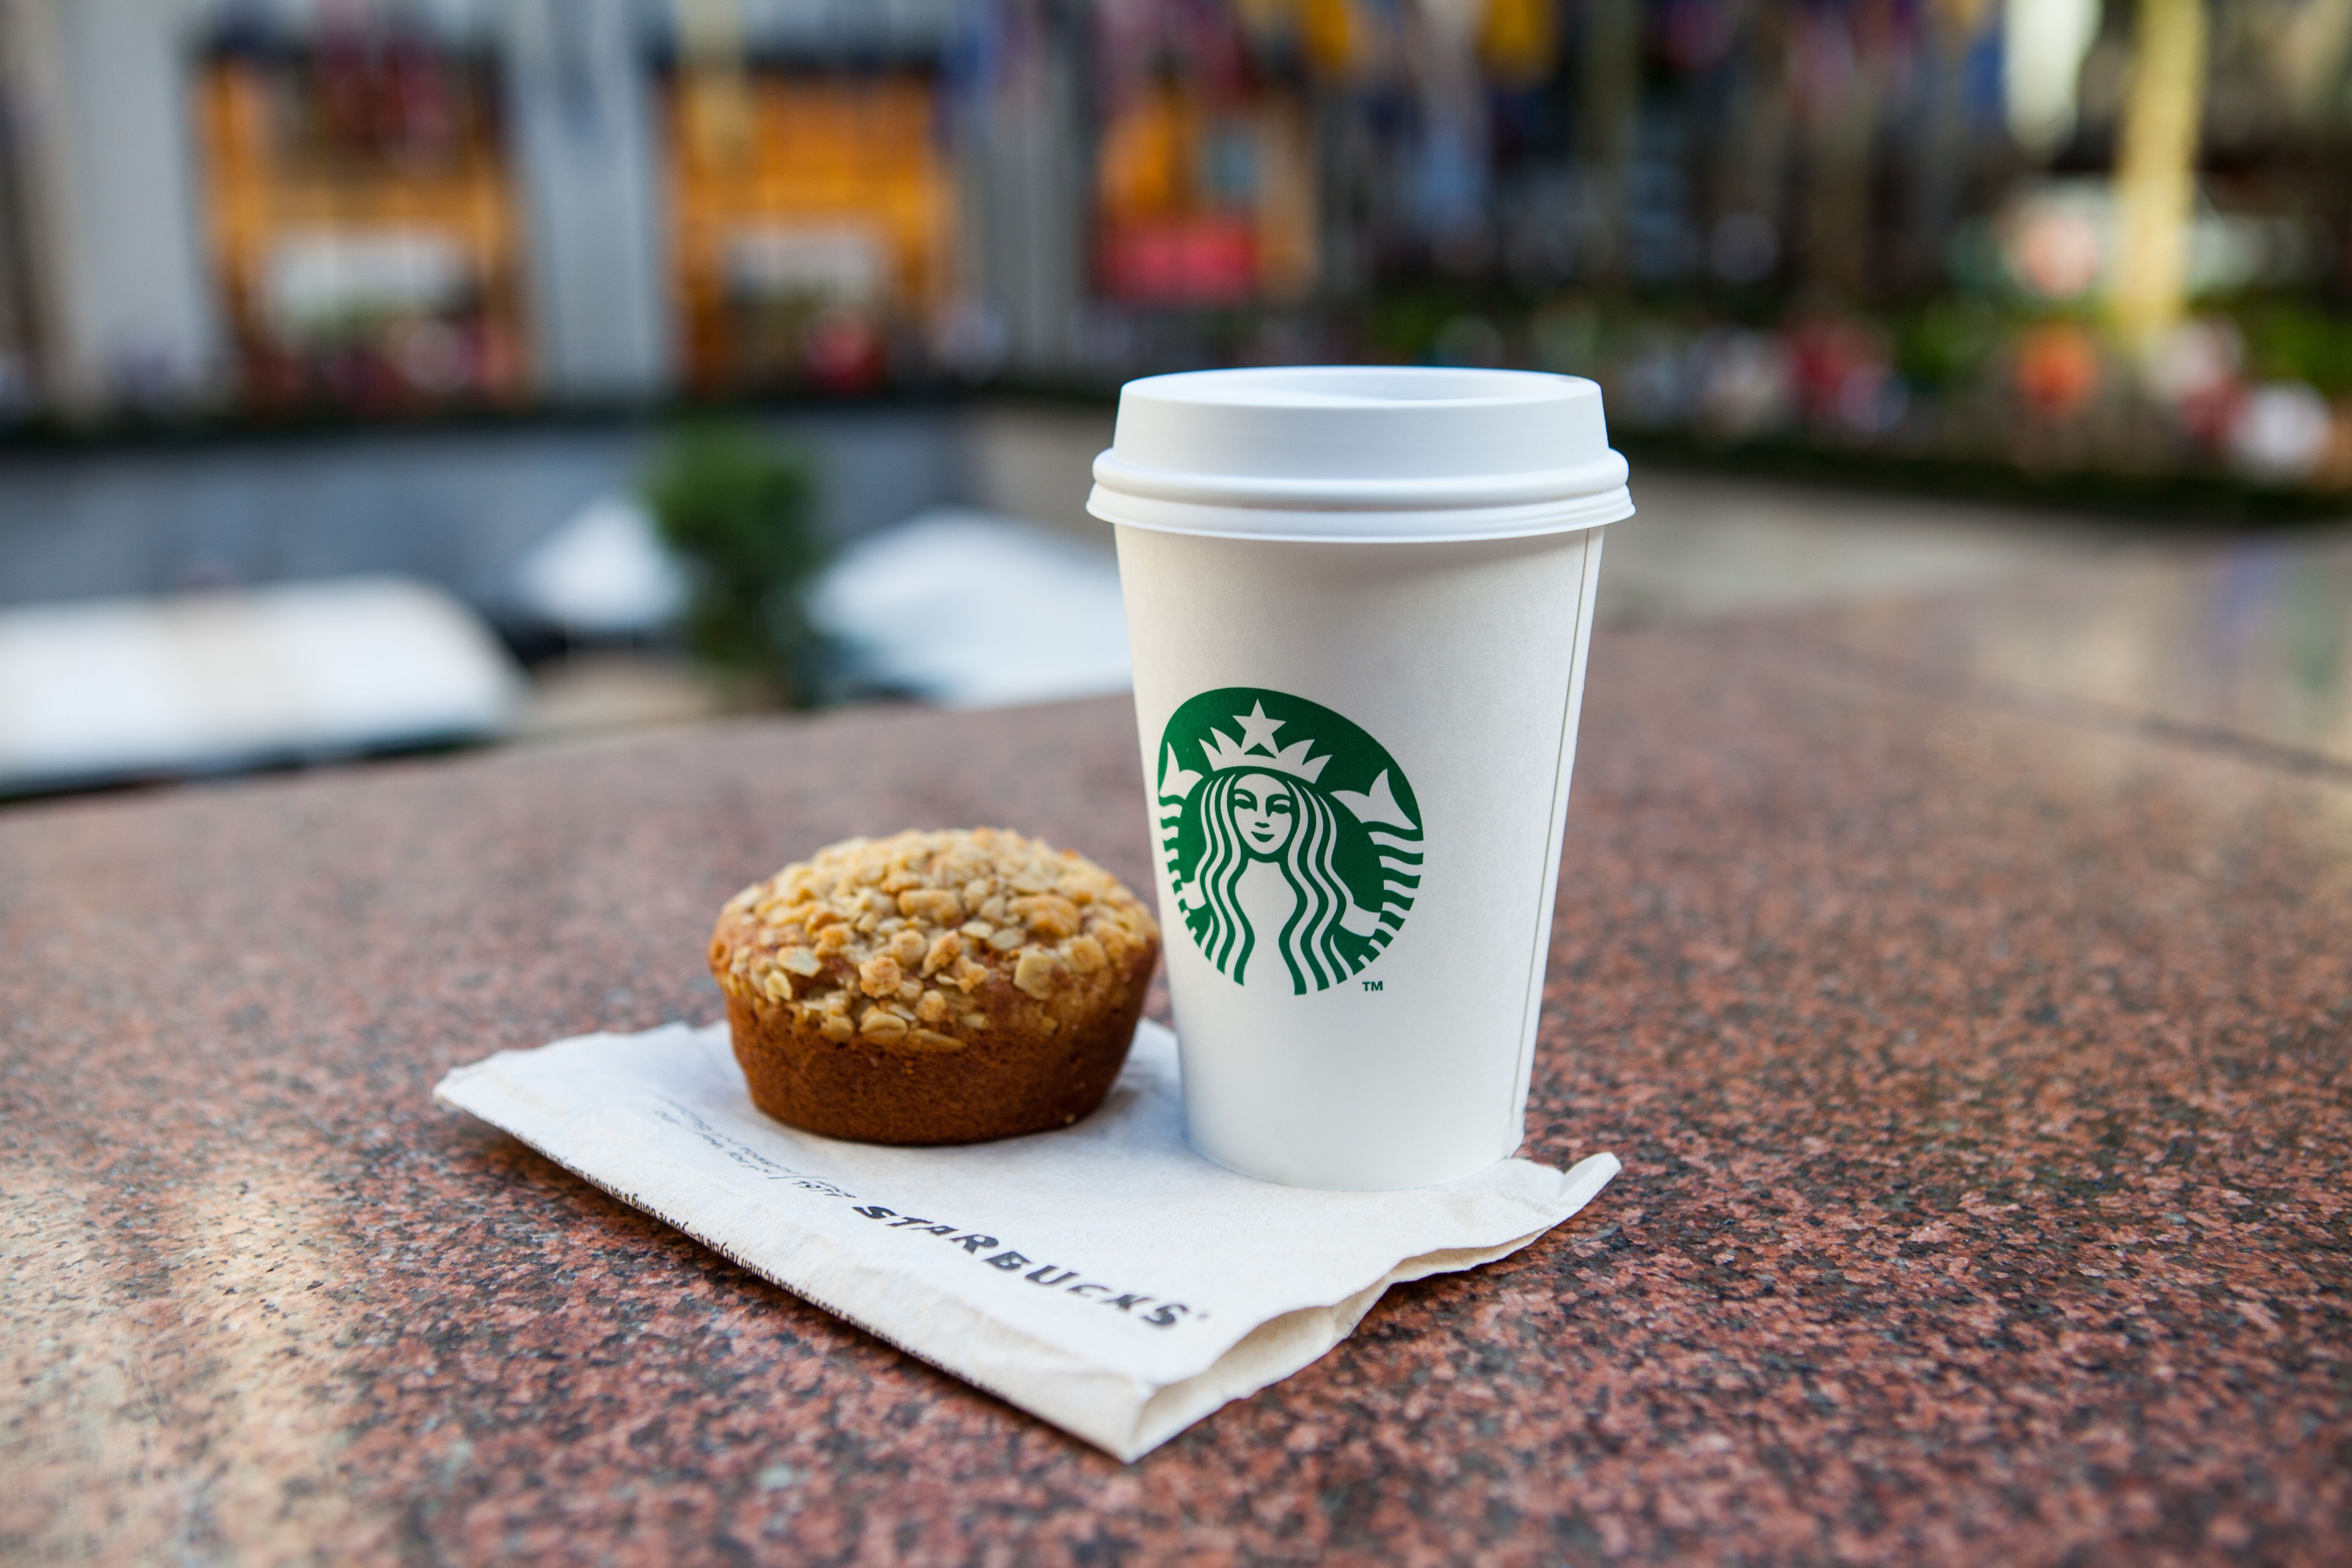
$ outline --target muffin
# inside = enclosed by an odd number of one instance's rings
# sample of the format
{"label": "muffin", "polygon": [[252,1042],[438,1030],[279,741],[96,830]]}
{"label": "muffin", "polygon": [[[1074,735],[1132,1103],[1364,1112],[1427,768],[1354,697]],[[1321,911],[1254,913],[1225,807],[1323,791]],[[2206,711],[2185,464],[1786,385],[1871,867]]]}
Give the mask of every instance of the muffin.
{"label": "muffin", "polygon": [[719,914],[709,950],[709,968],[726,994],[733,1046],[758,1108],[786,1123],[828,1136],[889,1144],[941,1144],[1008,1137],[1065,1126],[1095,1110],[1126,1058],[1160,948],[1157,924],[1128,889],[1085,858],[1003,829],[908,832],[834,845],[736,895]]}

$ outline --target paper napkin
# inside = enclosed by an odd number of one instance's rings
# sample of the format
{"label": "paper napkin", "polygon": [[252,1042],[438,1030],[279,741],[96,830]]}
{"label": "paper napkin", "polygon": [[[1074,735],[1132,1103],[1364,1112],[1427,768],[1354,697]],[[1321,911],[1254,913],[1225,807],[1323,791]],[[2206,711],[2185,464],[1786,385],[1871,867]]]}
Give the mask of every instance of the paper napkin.
{"label": "paper napkin", "polygon": [[1516,1159],[1445,1185],[1387,1193],[1323,1192],[1271,1184],[1229,1172],[1195,1154],[1184,1139],[1174,1035],[1147,1021],[1104,1108],[1069,1129],[987,1144],[898,1149],[831,1140],[785,1127],[753,1108],[723,1024],[572,1038],[453,1070],[434,1090],[437,1099],[500,1127],[593,1184],[828,1311],[1128,1461],[1215,1411],[1309,1364],[1347,1336],[1391,1284],[1475,1266],[1513,1252],[1581,1209],[1619,1171],[1615,1157],[1598,1153],[1565,1172]]}

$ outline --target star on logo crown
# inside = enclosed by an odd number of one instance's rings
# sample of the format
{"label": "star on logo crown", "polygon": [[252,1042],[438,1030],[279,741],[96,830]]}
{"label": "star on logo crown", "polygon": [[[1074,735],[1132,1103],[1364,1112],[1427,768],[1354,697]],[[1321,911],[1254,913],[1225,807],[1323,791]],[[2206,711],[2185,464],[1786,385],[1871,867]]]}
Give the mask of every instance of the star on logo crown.
{"label": "star on logo crown", "polygon": [[1256,702],[1250,714],[1234,716],[1243,733],[1239,741],[1213,727],[1200,745],[1213,773],[1245,767],[1278,772],[1316,783],[1330,756],[1309,757],[1314,743],[1311,737],[1278,750],[1274,732],[1288,721],[1271,719],[1264,713],[1262,702]]}

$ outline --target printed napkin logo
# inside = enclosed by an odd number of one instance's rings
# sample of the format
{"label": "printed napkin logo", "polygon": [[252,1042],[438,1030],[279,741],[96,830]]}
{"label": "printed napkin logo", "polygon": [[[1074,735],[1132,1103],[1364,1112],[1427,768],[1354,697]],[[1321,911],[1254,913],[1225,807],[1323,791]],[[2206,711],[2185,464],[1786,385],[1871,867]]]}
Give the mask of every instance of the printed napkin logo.
{"label": "printed napkin logo", "polygon": [[1185,924],[1201,949],[1225,976],[1247,987],[1287,985],[1294,995],[1325,990],[1361,972],[1391,942],[1411,910],[1423,869],[1423,828],[1418,805],[1404,773],[1377,740],[1340,714],[1306,700],[1265,689],[1227,688],[1202,692],[1180,706],[1162,732],[1158,794],[1162,847]]}

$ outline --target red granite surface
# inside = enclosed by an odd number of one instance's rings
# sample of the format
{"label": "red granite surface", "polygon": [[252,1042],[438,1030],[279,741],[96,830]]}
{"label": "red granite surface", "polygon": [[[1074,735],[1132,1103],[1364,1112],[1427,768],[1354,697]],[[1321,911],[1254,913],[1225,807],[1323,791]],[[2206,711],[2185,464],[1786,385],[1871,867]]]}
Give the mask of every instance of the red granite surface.
{"label": "red granite surface", "polygon": [[1782,636],[1653,631],[1597,640],[1529,1142],[1548,1161],[1613,1148],[1626,1171],[1586,1215],[1499,1266],[1400,1289],[1326,1360],[1125,1468],[751,1278],[427,1096],[450,1065],[567,1033],[716,1015],[699,953],[714,907],[740,883],[829,838],[915,823],[1007,822],[1073,845],[1140,883],[1147,836],[1129,711],[1117,702],[962,718],[905,710],[749,725],[0,812],[0,1558],[9,1562],[1782,1563],[2342,1563],[2352,1557],[2352,1258],[2346,1195],[2352,1116],[2352,784],[2231,751],[1973,700],[1966,687],[1810,657]]}

